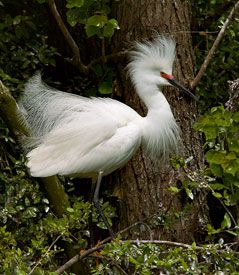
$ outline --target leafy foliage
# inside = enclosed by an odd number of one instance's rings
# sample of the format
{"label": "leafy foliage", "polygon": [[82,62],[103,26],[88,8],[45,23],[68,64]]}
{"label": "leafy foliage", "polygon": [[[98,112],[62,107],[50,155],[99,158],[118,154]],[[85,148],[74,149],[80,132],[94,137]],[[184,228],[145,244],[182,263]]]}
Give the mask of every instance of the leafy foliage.
{"label": "leafy foliage", "polygon": [[37,26],[32,17],[27,15],[18,15],[13,17],[6,13],[0,24],[1,37],[0,35],[0,49],[1,53],[0,60],[0,76],[2,80],[12,91],[18,91],[22,90],[23,84],[36,70],[41,68],[42,65],[47,66],[55,66],[55,61],[56,49],[47,45],[47,36],[44,34],[37,33]]}
{"label": "leafy foliage", "polygon": [[[101,253],[103,259],[102,262],[93,273],[98,275],[103,274],[122,274],[122,270],[128,274],[142,274],[147,275],[163,273],[164,274],[203,274],[214,273],[221,271],[230,273],[238,270],[239,266],[236,254],[228,247],[228,251],[223,244],[217,244],[210,246],[205,245],[198,250],[195,243],[192,244],[190,248],[176,247],[169,248],[168,246],[151,243],[149,242],[144,244],[138,241],[138,244],[132,243],[128,241],[115,240],[106,246]],[[234,264],[233,265],[229,264],[229,261]]]}
{"label": "leafy foliage", "polygon": [[67,20],[69,24],[73,27],[78,23],[83,24],[87,35],[87,37],[91,37],[95,35],[100,38],[110,38],[113,36],[115,29],[119,29],[119,26],[117,20],[113,18],[109,19],[108,16],[110,12],[109,0],[103,0],[105,1],[99,0],[98,1],[92,0],[88,1],[80,0],[67,0],[67,4],[66,6],[68,9],[67,16]]}
{"label": "leafy foliage", "polygon": [[[67,209],[66,214],[61,218],[57,218],[50,210],[49,201],[44,195],[38,183],[27,178],[21,163],[16,163],[15,174],[11,176],[7,173],[1,173],[0,178],[1,193],[0,200],[0,273],[3,274],[22,272],[21,274],[27,274],[37,266],[39,271],[43,268],[49,270],[54,270],[61,262],[61,258],[64,254],[63,243],[71,243],[78,251],[87,247],[89,239],[89,233],[88,222],[91,211],[91,203],[83,201],[82,197],[72,198],[72,207]],[[101,206],[109,220],[114,216],[114,209],[106,203]],[[93,221],[98,222],[99,218],[97,213],[93,211]],[[103,223],[98,223],[101,228]]]}
{"label": "leafy foliage", "polygon": [[[185,179],[180,187],[173,186],[169,189],[177,196],[184,192],[189,202],[182,211],[170,211],[152,222],[153,226],[163,226],[173,230],[174,221],[179,220],[190,207],[190,201],[195,199],[199,192],[205,191],[215,198],[221,206],[222,217],[218,227],[212,222],[203,229],[208,231],[202,244],[193,243],[189,248],[162,245],[151,243],[138,243],[123,241],[119,238],[105,246],[100,255],[95,255],[84,260],[92,274],[121,274],[125,271],[129,274],[157,274],[161,272],[167,274],[213,274],[221,272],[235,274],[239,270],[238,261],[238,252],[234,251],[235,239],[238,235],[239,162],[238,164],[239,145],[238,141],[239,113],[232,113],[220,106],[212,108],[210,112],[202,116],[194,127],[205,135],[206,167],[201,171],[189,171],[185,160],[175,161],[175,167],[184,171]],[[37,274],[54,274],[54,270],[68,259],[63,247],[66,243],[79,251],[88,247],[90,242],[88,221],[91,215],[94,224],[104,230],[104,225],[100,220],[97,213],[91,210],[91,205],[81,197],[75,197],[75,185],[70,181],[65,185],[71,200],[71,207],[67,208],[64,217],[58,218],[51,212],[49,202],[40,183],[28,177],[25,169],[23,156],[19,153],[20,149],[11,136],[1,120],[0,151],[1,164],[0,186],[0,274],[27,274],[35,270]],[[37,68],[55,66],[56,49],[48,45],[48,38],[43,26],[37,22],[35,16],[19,12],[20,15],[5,13],[0,24],[1,33],[0,40],[0,77],[15,95],[21,90],[25,81]],[[201,99],[201,112],[226,100],[227,80],[235,78],[238,70],[238,42],[236,38],[239,26],[235,23],[229,30],[209,68],[197,92]],[[67,22],[76,29],[83,27],[88,38],[93,36],[102,40],[111,38],[119,27],[117,20],[110,16],[111,0],[66,0]],[[94,71],[99,81],[88,90],[88,95],[95,95],[99,91],[102,95],[110,93],[114,76],[111,69],[96,65]],[[200,65],[215,38],[215,34],[203,32],[204,36],[194,39],[198,63]],[[197,1],[198,21],[203,28],[205,16],[212,15],[218,4],[222,4],[223,0]],[[108,203],[101,202],[104,211],[110,222],[116,216],[115,209]],[[218,31],[218,20],[209,25],[208,31]],[[46,3],[46,0],[37,0],[38,3]],[[222,14],[220,20],[224,20],[226,15]],[[215,205],[208,204],[209,209]],[[199,250],[197,245],[201,245]]]}
{"label": "leafy foliage", "polygon": [[208,167],[206,170],[207,175],[210,176],[211,180],[210,186],[213,196],[220,200],[225,207],[235,207],[237,210],[236,218],[234,219],[232,214],[225,213],[220,229],[215,231],[210,227],[210,233],[216,233],[226,229],[235,228],[235,232],[230,231],[231,234],[238,235],[238,223],[236,220],[239,211],[239,144],[238,140],[239,128],[239,112],[234,113],[227,110],[222,106],[212,108],[209,114],[202,116],[195,125],[195,129],[196,129],[204,133],[206,141],[205,146],[207,151],[205,157],[208,163]]}
{"label": "leafy foliage", "polygon": [[[229,27],[223,39],[220,43],[219,47],[209,65],[203,77],[203,81],[198,84],[197,91],[197,95],[201,100],[200,104],[201,112],[204,112],[210,108],[225,103],[229,97],[227,92],[228,88],[227,81],[236,79],[238,77],[239,65],[237,61],[239,57],[239,42],[237,38],[239,29],[238,18],[236,18]],[[195,50],[197,61],[197,70],[199,69],[206,55],[214,42],[221,27],[225,21],[228,14],[233,5],[233,1],[224,1],[218,0],[214,1],[205,1],[195,1],[193,10],[194,12],[194,20],[197,22],[196,27],[196,35],[193,35],[194,38]],[[229,4],[227,6],[228,10],[222,10],[220,9],[224,4]]]}

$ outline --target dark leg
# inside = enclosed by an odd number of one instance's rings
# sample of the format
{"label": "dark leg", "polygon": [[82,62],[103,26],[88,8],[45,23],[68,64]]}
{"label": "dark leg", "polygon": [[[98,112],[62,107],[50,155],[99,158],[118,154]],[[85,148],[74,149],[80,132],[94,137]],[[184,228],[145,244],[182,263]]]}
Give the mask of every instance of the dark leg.
{"label": "dark leg", "polygon": [[94,205],[98,211],[105,225],[109,231],[110,234],[113,238],[114,236],[114,232],[113,232],[109,223],[102,210],[100,206],[99,199],[99,193],[102,177],[103,172],[99,172],[95,189],[94,194],[93,201]]}

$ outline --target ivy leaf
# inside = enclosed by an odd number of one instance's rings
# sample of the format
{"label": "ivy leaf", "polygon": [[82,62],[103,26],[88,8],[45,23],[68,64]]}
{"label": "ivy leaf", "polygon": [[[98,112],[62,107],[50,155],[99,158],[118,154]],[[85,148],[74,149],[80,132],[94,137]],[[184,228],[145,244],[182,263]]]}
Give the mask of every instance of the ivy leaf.
{"label": "ivy leaf", "polygon": [[77,9],[70,9],[72,10],[68,10],[66,16],[67,14],[67,22],[73,27],[78,23],[79,19],[80,11]]}
{"label": "ivy leaf", "polygon": [[107,81],[103,82],[102,82],[99,87],[99,92],[102,94],[111,94],[112,92],[112,82],[110,81],[105,82]]}
{"label": "ivy leaf", "polygon": [[205,156],[206,159],[209,163],[222,164],[226,162],[225,156],[226,158],[226,151],[219,151],[211,150],[207,152]]}
{"label": "ivy leaf", "polygon": [[220,193],[216,192],[212,192],[212,195],[217,198],[220,199],[222,198],[222,195]]}
{"label": "ivy leaf", "polygon": [[175,194],[180,192],[180,189],[176,188],[178,187],[172,186],[170,188],[169,186],[169,191],[171,191],[172,193],[176,193]]}
{"label": "ivy leaf", "polygon": [[229,149],[230,151],[234,151],[235,153],[239,153],[239,140],[237,139],[231,139],[229,143]]}
{"label": "ivy leaf", "polygon": [[228,187],[223,184],[217,183],[211,183],[210,186],[213,190],[221,190],[225,188],[226,188]]}
{"label": "ivy leaf", "polygon": [[113,36],[114,32],[114,26],[111,24],[108,23],[104,26],[103,31],[103,35],[104,37],[108,37],[109,38]]}
{"label": "ivy leaf", "polygon": [[106,24],[108,20],[107,21],[107,16],[103,14],[99,14],[101,15],[94,15],[88,18],[87,23],[88,26],[95,26],[99,28],[101,28]]}
{"label": "ivy leaf", "polygon": [[239,170],[239,159],[234,160],[230,161],[229,165],[224,169],[226,173],[230,174],[234,176],[236,175],[236,174]]}
{"label": "ivy leaf", "polygon": [[95,26],[89,25],[87,24],[85,27],[86,33],[88,38],[93,36],[96,35],[100,36],[101,35],[101,31],[100,28],[99,28]]}
{"label": "ivy leaf", "polygon": [[192,200],[194,199],[194,196],[192,192],[189,188],[185,188],[186,193],[188,197]]}
{"label": "ivy leaf", "polygon": [[210,168],[212,173],[213,173],[214,176],[221,177],[223,174],[223,170],[221,166],[217,164],[212,163],[211,165],[210,163]]}
{"label": "ivy leaf", "polygon": [[239,112],[235,112],[235,114],[234,112],[232,117],[235,122],[239,122]]}
{"label": "ivy leaf", "polygon": [[119,29],[118,21],[115,19],[113,18],[109,20],[108,23],[112,25],[113,25],[114,29]]}
{"label": "ivy leaf", "polygon": [[225,213],[224,218],[221,224],[221,228],[223,229],[232,227],[231,226],[231,219],[228,213]]}

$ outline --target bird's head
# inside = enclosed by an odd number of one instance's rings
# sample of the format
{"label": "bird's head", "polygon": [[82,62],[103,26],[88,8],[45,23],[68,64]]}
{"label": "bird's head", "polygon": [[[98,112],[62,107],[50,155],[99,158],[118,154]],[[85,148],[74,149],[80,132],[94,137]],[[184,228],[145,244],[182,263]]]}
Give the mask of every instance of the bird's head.
{"label": "bird's head", "polygon": [[136,87],[142,85],[142,83],[149,86],[154,85],[160,86],[173,85],[182,90],[192,97],[196,97],[193,94],[176,81],[172,74],[173,63],[175,58],[175,49],[176,43],[172,38],[163,36],[158,36],[151,42],[142,42],[144,43],[137,42],[135,46],[135,50],[131,51],[131,61],[128,65],[128,69],[133,82]]}

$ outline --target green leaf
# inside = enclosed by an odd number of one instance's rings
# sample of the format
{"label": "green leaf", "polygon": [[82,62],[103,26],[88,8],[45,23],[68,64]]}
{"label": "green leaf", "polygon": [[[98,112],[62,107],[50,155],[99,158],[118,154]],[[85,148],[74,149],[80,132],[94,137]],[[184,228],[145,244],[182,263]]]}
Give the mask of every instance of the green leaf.
{"label": "green leaf", "polygon": [[225,159],[227,152],[225,151],[219,151],[211,150],[207,152],[205,156],[206,160],[210,163],[221,164],[226,162],[227,160]]}
{"label": "green leaf", "polygon": [[114,26],[112,24],[108,24],[108,22],[103,28],[103,35],[104,37],[108,37],[109,38],[113,36],[114,32]]}
{"label": "green leaf", "polygon": [[86,33],[88,38],[93,36],[96,35],[100,36],[101,34],[101,29],[95,26],[89,25],[87,24],[85,27]]}
{"label": "green leaf", "polygon": [[235,160],[230,161],[227,167],[224,169],[225,173],[231,174],[231,175],[235,176],[238,171],[239,173],[239,159],[235,159]]}
{"label": "green leaf", "polygon": [[95,26],[99,28],[101,28],[106,24],[108,20],[107,21],[107,16],[103,14],[99,15],[94,15],[88,18],[87,23],[88,26]]}
{"label": "green leaf", "polygon": [[217,198],[219,199],[223,197],[222,196],[220,193],[216,192],[212,192],[212,195]]}
{"label": "green leaf", "polygon": [[232,227],[231,226],[231,219],[228,213],[225,213],[224,218],[221,224],[221,228],[223,229]]}
{"label": "green leaf", "polygon": [[237,138],[238,139],[234,138],[236,139],[231,139],[229,142],[229,149],[230,151],[234,151],[234,152],[239,154],[239,139]]}
{"label": "green leaf", "polygon": [[71,9],[72,8],[79,8],[83,6],[84,2],[84,0],[67,0],[67,4],[66,7]]}
{"label": "green leaf", "polygon": [[108,20],[108,23],[112,25],[113,25],[114,29],[119,29],[118,21],[116,19],[112,18],[113,19]]}
{"label": "green leaf", "polygon": [[112,82],[108,81],[110,82],[102,82],[99,87],[99,92],[102,94],[111,94],[112,92]]}
{"label": "green leaf", "polygon": [[219,183],[211,183],[210,186],[213,190],[221,190],[225,188],[228,188],[224,185]]}
{"label": "green leaf", "polygon": [[192,192],[189,188],[185,188],[186,193],[188,197],[192,200],[194,199],[194,196]]}
{"label": "green leaf", "polygon": [[221,166],[217,164],[211,163],[210,166],[211,172],[212,172],[214,176],[221,177],[223,174],[223,170]]}
{"label": "green leaf", "polygon": [[70,207],[69,206],[66,210],[70,213],[73,213],[74,211],[74,209]]}
{"label": "green leaf", "polygon": [[235,114],[234,112],[232,117],[235,122],[239,122],[239,112],[235,112]]}
{"label": "green leaf", "polygon": [[180,192],[180,189],[176,188],[178,187],[172,186],[170,188],[169,186],[169,191],[171,191],[172,193],[176,193],[175,194]]}
{"label": "green leaf", "polygon": [[79,17],[80,11],[77,9],[70,9],[72,10],[68,10],[66,14],[67,16],[67,21],[73,28],[79,21]]}
{"label": "green leaf", "polygon": [[191,246],[192,249],[195,250],[196,250],[197,247],[196,242],[193,242]]}

